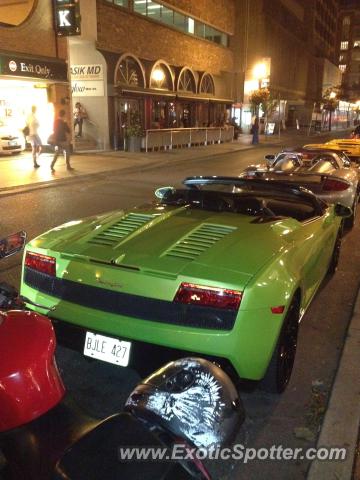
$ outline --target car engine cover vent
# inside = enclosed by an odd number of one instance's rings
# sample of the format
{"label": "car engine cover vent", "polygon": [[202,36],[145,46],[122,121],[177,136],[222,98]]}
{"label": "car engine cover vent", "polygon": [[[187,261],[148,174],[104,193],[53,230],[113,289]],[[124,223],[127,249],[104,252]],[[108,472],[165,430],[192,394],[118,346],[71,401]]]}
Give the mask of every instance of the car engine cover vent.
{"label": "car engine cover vent", "polygon": [[237,229],[236,227],[213,224],[203,224],[197,228],[165,252],[165,256],[178,258],[188,260],[193,260],[210,248],[220,240]]}
{"label": "car engine cover vent", "polygon": [[108,246],[112,246],[116,245],[125,237],[126,237],[154,218],[155,216],[151,214],[147,214],[129,213],[120,220],[98,234],[87,242],[94,245]]}

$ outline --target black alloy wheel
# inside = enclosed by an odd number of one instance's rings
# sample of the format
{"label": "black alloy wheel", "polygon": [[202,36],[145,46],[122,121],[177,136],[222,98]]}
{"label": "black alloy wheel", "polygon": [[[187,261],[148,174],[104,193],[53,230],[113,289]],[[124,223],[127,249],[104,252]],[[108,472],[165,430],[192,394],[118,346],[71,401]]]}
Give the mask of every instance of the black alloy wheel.
{"label": "black alloy wheel", "polygon": [[346,228],[351,229],[354,227],[356,216],[357,209],[357,205],[359,200],[359,196],[357,195],[356,194],[352,207],[352,212],[353,212],[351,216],[345,219],[345,224]]}
{"label": "black alloy wheel", "polygon": [[270,393],[282,393],[288,385],[292,372],[296,354],[299,322],[299,301],[295,297],[290,305],[282,326],[278,340],[265,376],[260,385],[262,389]]}
{"label": "black alloy wheel", "polygon": [[342,235],[342,227],[340,227],[336,238],[331,258],[327,273],[332,276],[336,271],[338,267],[339,260],[341,247]]}

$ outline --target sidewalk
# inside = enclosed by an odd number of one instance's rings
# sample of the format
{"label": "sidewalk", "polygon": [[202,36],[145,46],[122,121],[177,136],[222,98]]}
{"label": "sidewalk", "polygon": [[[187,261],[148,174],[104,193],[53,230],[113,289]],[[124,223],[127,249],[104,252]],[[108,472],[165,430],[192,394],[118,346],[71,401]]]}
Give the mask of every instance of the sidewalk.
{"label": "sidewalk", "polygon": [[[25,152],[18,156],[6,157],[0,157],[0,195],[6,195],[48,186],[56,183],[70,182],[84,177],[117,171],[123,171],[127,172],[163,166],[192,159],[224,154],[249,149],[261,149],[278,145],[279,149],[288,146],[296,146],[312,142],[323,142],[331,137],[326,133],[307,136],[305,132],[281,132],[281,137],[277,135],[269,136],[260,135],[260,144],[256,146],[251,145],[251,135],[244,134],[240,135],[238,140],[228,143],[164,151],[131,153],[122,151],[110,151],[95,153],[79,153],[72,155],[71,163],[75,170],[71,171],[66,171],[64,158],[60,156],[56,164],[56,170],[53,174],[50,169],[52,154],[43,152],[39,159],[40,168],[34,169],[30,152]],[[332,137],[344,135],[348,136],[347,132],[332,132]]]}

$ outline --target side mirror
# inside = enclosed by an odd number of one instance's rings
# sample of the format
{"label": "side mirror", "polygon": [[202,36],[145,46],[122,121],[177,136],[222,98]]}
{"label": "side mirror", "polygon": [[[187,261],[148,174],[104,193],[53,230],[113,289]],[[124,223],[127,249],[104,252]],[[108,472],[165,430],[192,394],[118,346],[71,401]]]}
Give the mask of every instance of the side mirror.
{"label": "side mirror", "polygon": [[175,190],[174,187],[168,186],[166,187],[161,187],[155,190],[155,196],[160,199],[162,199]]}
{"label": "side mirror", "polygon": [[0,240],[0,259],[3,258],[8,257],[22,250],[25,244],[26,240],[26,232],[21,231],[4,238]]}
{"label": "side mirror", "polygon": [[351,208],[343,205],[339,203],[338,202],[335,206],[335,210],[334,210],[336,215],[342,217],[350,217],[353,213]]}
{"label": "side mirror", "polygon": [[268,155],[264,155],[266,156],[264,157],[266,161],[267,167],[268,168],[270,168],[273,164],[275,160],[275,155],[269,154]]}

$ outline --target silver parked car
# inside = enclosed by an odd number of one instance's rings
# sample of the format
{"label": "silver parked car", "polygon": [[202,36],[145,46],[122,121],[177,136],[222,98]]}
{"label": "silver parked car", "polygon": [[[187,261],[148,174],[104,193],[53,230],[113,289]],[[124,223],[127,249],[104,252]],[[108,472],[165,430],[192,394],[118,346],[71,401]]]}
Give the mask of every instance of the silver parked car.
{"label": "silver parked car", "polygon": [[318,150],[314,152],[305,149],[301,149],[297,152],[293,151],[283,151],[276,155],[265,155],[266,163],[256,165],[252,165],[246,168],[242,175],[248,178],[266,178],[270,180],[285,181],[288,183],[295,183],[309,189],[321,199],[327,203],[339,203],[352,209],[353,215],[346,221],[346,225],[351,228],[354,224],[359,196],[360,191],[359,172],[359,168],[350,162],[349,158],[342,152],[326,151],[319,152]]}
{"label": "silver parked car", "polygon": [[23,135],[19,129],[14,128],[7,125],[0,119],[0,155],[10,155],[19,153],[24,150],[25,146],[25,140]]}

